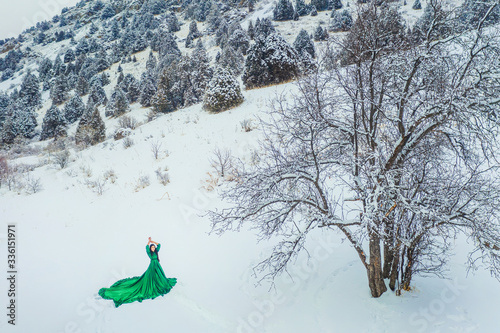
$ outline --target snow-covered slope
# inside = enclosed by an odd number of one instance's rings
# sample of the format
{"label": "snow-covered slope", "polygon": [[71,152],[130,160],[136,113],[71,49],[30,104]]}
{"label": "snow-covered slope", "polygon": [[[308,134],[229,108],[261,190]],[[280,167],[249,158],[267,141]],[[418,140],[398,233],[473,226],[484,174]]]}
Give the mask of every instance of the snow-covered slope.
{"label": "snow-covered slope", "polygon": [[[252,267],[272,244],[258,243],[252,231],[247,230],[218,237],[208,234],[210,227],[205,212],[221,204],[209,185],[210,173],[215,176],[209,161],[214,149],[228,149],[250,164],[252,150],[256,148],[260,133],[258,129],[248,132],[243,131],[240,122],[263,114],[268,101],[277,93],[294,91],[293,83],[244,92],[246,100],[240,107],[218,114],[208,114],[198,105],[165,115],[136,129],[131,137],[135,144],[125,150],[121,142],[111,139],[82,151],[71,150],[71,163],[63,170],[51,163],[49,154],[45,153],[16,161],[40,166],[30,173],[33,179],[40,178],[43,189],[34,194],[1,190],[2,249],[5,248],[6,224],[17,224],[18,268],[18,317],[16,327],[7,324],[4,315],[1,324],[2,332],[136,332],[150,330],[181,332],[485,332],[496,332],[500,288],[497,282],[482,271],[467,277],[464,265],[467,243],[458,240],[457,255],[451,263],[451,281],[429,278],[415,280],[415,290],[398,297],[389,292],[378,299],[371,298],[366,284],[364,270],[354,252],[335,235],[317,233],[307,246],[314,255],[310,261],[300,257],[290,270],[290,275],[281,277],[273,290],[267,283],[256,287],[257,280],[252,275]],[[144,248],[149,236],[162,244],[161,263],[168,277],[178,277],[179,284],[164,297],[114,308],[112,302],[100,299],[96,291],[121,278],[142,274],[149,263]],[[156,180],[155,171],[168,169],[171,182],[164,187]],[[88,183],[103,182],[107,171],[108,177],[101,196]],[[142,121],[147,110],[135,108],[130,115]],[[159,159],[154,158],[151,145],[162,144]],[[150,185],[139,189],[142,177],[149,177]],[[2,279],[1,290],[6,290],[6,280]],[[2,304],[6,302],[6,294],[2,293]]]}

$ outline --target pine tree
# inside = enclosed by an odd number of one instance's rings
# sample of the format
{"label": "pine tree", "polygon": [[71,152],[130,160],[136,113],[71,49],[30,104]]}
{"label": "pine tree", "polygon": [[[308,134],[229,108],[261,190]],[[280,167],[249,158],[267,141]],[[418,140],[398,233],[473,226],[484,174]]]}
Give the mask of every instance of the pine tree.
{"label": "pine tree", "polygon": [[331,9],[336,10],[341,9],[343,6],[342,2],[340,1],[342,0],[331,0],[330,3],[329,7],[331,7]]}
{"label": "pine tree", "polygon": [[69,63],[75,60],[76,58],[76,57],[75,53],[73,49],[69,48],[66,52],[64,56],[64,63]]}
{"label": "pine tree", "polygon": [[44,82],[48,80],[52,77],[52,67],[53,65],[51,60],[47,58],[43,58],[43,59],[40,63],[38,68],[39,78],[42,82]]}
{"label": "pine tree", "polygon": [[265,39],[258,38],[255,43],[250,47],[245,64],[245,71],[242,78],[246,88],[252,88],[284,82],[292,79],[296,77],[300,74],[300,63],[299,58],[294,48],[287,43],[280,35],[273,33]]}
{"label": "pine tree", "polygon": [[414,5],[413,3],[412,9],[417,10],[423,9],[422,8],[420,1],[421,0],[415,0]]}
{"label": "pine tree", "polygon": [[245,56],[250,45],[250,41],[249,37],[246,32],[242,29],[237,29],[235,30],[234,30],[229,39],[227,44],[231,46],[236,50],[239,50]]}
{"label": "pine tree", "polygon": [[53,85],[50,91],[50,99],[51,97],[53,105],[58,105],[62,103],[67,99],[67,95],[66,93],[68,89],[67,85],[67,81],[65,77],[61,74],[56,77]]}
{"label": "pine tree", "polygon": [[110,4],[109,4],[105,6],[102,12],[101,17],[104,21],[105,20],[114,16],[115,16],[116,13],[112,5]]}
{"label": "pine tree", "polygon": [[90,145],[94,145],[99,143],[105,140],[105,125],[100,115],[98,108],[94,106],[90,102],[88,108],[92,108],[90,112],[87,111],[87,115],[81,118],[79,123],[75,134],[75,138],[76,144]]}
{"label": "pine tree", "polygon": [[313,41],[311,39],[310,35],[303,29],[302,29],[297,36],[295,40],[293,45],[296,51],[300,54],[304,53],[302,52],[307,52],[313,58],[315,58],[315,50]]}
{"label": "pine tree", "polygon": [[301,16],[305,16],[309,14],[310,12],[310,7],[307,5],[306,5],[304,0],[296,0],[295,5],[295,9],[298,15]]}
{"label": "pine tree", "polygon": [[328,36],[327,33],[326,29],[323,29],[319,24],[315,31],[314,36],[314,40],[317,41],[322,41],[326,40]]}
{"label": "pine tree", "polygon": [[216,62],[221,67],[223,67],[230,71],[232,75],[237,76],[241,74],[243,70],[244,66],[244,61],[245,61],[244,57],[241,52],[234,49],[231,45],[227,45],[221,52]]}
{"label": "pine tree", "polygon": [[248,0],[248,12],[250,13],[254,11],[255,1],[256,0]]}
{"label": "pine tree", "polygon": [[126,94],[127,98],[131,104],[137,102],[141,94],[140,85],[139,81],[135,80],[129,84],[127,93]]}
{"label": "pine tree", "polygon": [[41,141],[53,138],[57,138],[59,137],[66,136],[66,129],[67,123],[65,118],[61,110],[54,105],[52,105],[44,116],[42,125],[42,129],[40,137]]}
{"label": "pine tree", "polygon": [[294,11],[294,9],[292,3],[288,0],[278,0],[278,2],[275,7],[273,11],[273,19],[276,21],[282,21],[289,20],[293,19]]}
{"label": "pine tree", "polygon": [[238,82],[226,69],[219,67],[216,71],[213,77],[208,84],[203,101],[203,107],[207,110],[215,112],[225,111],[242,103],[244,99]]}
{"label": "pine tree", "polygon": [[2,130],[0,134],[3,143],[9,144],[13,143],[16,137],[31,138],[35,137],[35,131],[37,124],[36,113],[30,108],[17,103],[10,104],[6,113],[9,115],[5,120],[3,124]]}
{"label": "pine tree", "polygon": [[77,82],[76,88],[75,89],[76,93],[80,96],[83,96],[89,93],[90,90],[89,85],[87,79],[83,76],[79,76]]}
{"label": "pine tree", "polygon": [[254,29],[252,21],[249,21],[247,32],[247,33],[249,37],[249,38],[253,40],[254,38]]}
{"label": "pine tree", "polygon": [[64,116],[68,124],[71,124],[77,121],[83,114],[85,110],[85,106],[82,100],[78,94],[76,94],[65,104],[64,109]]}
{"label": "pine tree", "polygon": [[100,72],[108,68],[109,68],[110,64],[106,51],[103,49],[101,49],[95,57],[95,67],[98,73],[99,72]]}
{"label": "pine tree", "polygon": [[201,37],[202,35],[199,31],[197,26],[197,22],[193,20],[190,24],[189,27],[188,37],[191,36],[191,39],[195,39]]}
{"label": "pine tree", "polygon": [[150,72],[151,73],[155,73],[157,65],[157,60],[152,51],[151,53],[150,51],[148,59],[146,63],[146,70]]}
{"label": "pine tree", "polygon": [[25,76],[21,85],[19,92],[19,98],[23,100],[23,103],[29,107],[37,108],[41,107],[42,103],[41,93],[40,88],[40,84],[38,79],[35,75],[30,72],[28,72]]}
{"label": "pine tree", "polygon": [[88,54],[90,50],[90,47],[86,39],[85,38],[81,38],[83,39],[80,39],[75,49],[75,54],[77,57],[81,55],[82,54]]}
{"label": "pine tree", "polygon": [[164,70],[160,76],[156,93],[153,98],[152,103],[155,112],[165,113],[170,112],[174,110],[174,106],[170,97],[171,82],[170,77],[168,70]]}
{"label": "pine tree", "polygon": [[317,11],[323,11],[328,10],[329,2],[329,0],[311,0],[311,1],[310,5],[315,7]]}
{"label": "pine tree", "polygon": [[257,19],[254,29],[254,40],[259,37],[266,39],[264,38],[266,38],[273,33],[277,32],[276,31],[271,20],[268,18],[264,18],[261,20]]}
{"label": "pine tree", "polygon": [[96,106],[102,105],[106,105],[108,101],[107,98],[106,94],[102,86],[102,81],[100,80],[95,80],[91,85],[89,95],[89,101],[90,101]]}
{"label": "pine tree", "polygon": [[310,15],[313,16],[313,17],[318,15],[317,10],[315,5],[313,5],[312,4],[311,9]]}
{"label": "pine tree", "polygon": [[177,18],[175,14],[176,13],[170,12],[165,14],[165,23],[168,28],[168,31],[172,33],[179,31],[180,31],[180,26]]}
{"label": "pine tree", "polygon": [[2,127],[4,122],[9,115],[8,113],[9,111],[9,107],[11,103],[10,97],[4,92],[0,90],[0,130]]}
{"label": "pine tree", "polygon": [[130,109],[128,100],[125,94],[121,88],[117,85],[114,90],[109,102],[106,106],[106,111],[105,116],[109,117],[113,116],[117,117],[128,111]]}
{"label": "pine tree", "polygon": [[330,27],[333,32],[343,31],[347,31],[350,30],[353,24],[353,20],[351,15],[348,10],[338,11],[340,10],[336,10],[332,11],[332,18],[331,22],[332,22]]}
{"label": "pine tree", "polygon": [[160,58],[163,58],[167,56],[172,56],[173,58],[178,57],[182,54],[181,53],[175,40],[175,36],[169,32],[167,26],[163,25],[159,27],[159,28],[155,36],[154,41],[152,45],[153,50],[158,51]]}
{"label": "pine tree", "polygon": [[140,98],[140,104],[145,107],[148,107],[152,105],[154,94],[155,96],[157,88],[154,79],[149,72],[145,72],[142,79],[141,80],[141,86],[142,88]]}

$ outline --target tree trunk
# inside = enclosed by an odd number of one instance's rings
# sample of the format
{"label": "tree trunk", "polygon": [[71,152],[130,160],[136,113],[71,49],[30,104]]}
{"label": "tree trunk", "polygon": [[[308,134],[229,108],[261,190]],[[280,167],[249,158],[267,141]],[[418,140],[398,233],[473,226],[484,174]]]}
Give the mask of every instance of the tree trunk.
{"label": "tree trunk", "polygon": [[408,248],[407,251],[407,261],[403,276],[401,283],[401,288],[406,291],[410,291],[411,281],[413,272],[412,268],[413,264],[413,248]]}
{"label": "tree trunk", "polygon": [[381,253],[380,238],[375,232],[371,232],[370,235],[369,249],[370,253],[370,261],[368,265],[368,278],[369,286],[372,296],[376,298],[381,296],[387,289],[387,288],[383,279],[383,275],[381,259]]}
{"label": "tree trunk", "polygon": [[383,274],[383,278],[389,278],[391,273],[391,269],[393,268],[394,254],[394,246],[393,237],[394,239],[393,226],[394,222],[391,218],[386,224],[384,240],[384,257]]}
{"label": "tree trunk", "polygon": [[389,278],[390,278],[389,287],[393,292],[395,289],[396,282],[399,274],[399,259],[400,255],[399,253],[400,247],[401,245],[399,241],[395,248],[393,252],[393,258],[391,270]]}

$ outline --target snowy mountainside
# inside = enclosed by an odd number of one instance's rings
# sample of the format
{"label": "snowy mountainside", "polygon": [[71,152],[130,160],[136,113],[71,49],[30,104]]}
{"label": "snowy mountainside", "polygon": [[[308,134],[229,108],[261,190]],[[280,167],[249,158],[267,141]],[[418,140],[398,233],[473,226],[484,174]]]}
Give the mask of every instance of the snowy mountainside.
{"label": "snowy mountainside", "polygon": [[[497,314],[500,303],[500,285],[485,271],[468,274],[465,264],[466,254],[470,248],[469,239],[456,239],[456,255],[450,262],[450,279],[415,277],[415,289],[398,297],[389,292],[377,299],[370,297],[364,270],[355,254],[339,234],[315,232],[306,244],[313,257],[301,255],[272,287],[254,276],[253,267],[269,253],[272,242],[257,242],[254,230],[245,229],[219,237],[210,233],[210,224],[206,211],[226,206],[218,197],[218,188],[237,182],[237,176],[230,174],[221,180],[213,166],[216,152],[229,152],[250,166],[259,154],[259,141],[264,138],[258,119],[265,118],[271,100],[282,94],[290,96],[298,89],[293,82],[243,92],[244,102],[235,108],[217,114],[208,112],[197,104],[148,120],[151,109],[134,103],[125,115],[139,122],[125,139],[115,140],[113,136],[121,117],[104,117],[105,107],[98,108],[106,125],[106,140],[86,149],[67,142],[68,164],[61,168],[58,146],[51,141],[30,140],[28,147],[10,152],[9,162],[24,171],[13,191],[3,185],[0,189],[0,246],[5,249],[5,225],[15,223],[18,229],[18,293],[19,314],[16,327],[9,326],[4,317],[0,321],[1,332],[141,332],[147,330],[182,332],[466,332],[496,332],[498,328]],[[161,263],[167,277],[176,277],[179,282],[169,294],[159,298],[114,308],[111,302],[97,297],[97,291],[122,278],[141,275],[147,267],[148,260],[144,248],[149,236],[162,244]],[[311,34],[318,24],[328,24],[330,10],[313,17],[302,17],[297,21],[272,22],[290,44],[303,27]],[[118,66],[138,79],[145,70],[150,48],[134,54],[136,62],[115,63],[103,72],[110,74],[110,83],[103,88],[110,97],[118,79]],[[54,60],[59,52],[70,47],[70,40],[33,47],[33,52]],[[272,15],[274,1],[264,0],[241,23],[245,29],[249,21]],[[10,92],[19,85],[28,68],[36,72],[38,65],[28,61],[22,72],[0,84],[0,89]],[[192,52],[183,45],[188,33],[189,20],[181,20],[180,31],[175,33],[182,54]],[[42,93],[43,107],[37,111],[38,131],[51,104],[49,91]],[[212,34],[201,37],[213,62],[220,47],[215,46]],[[411,9],[412,2],[402,7],[409,22],[424,12]],[[77,122],[67,128],[70,139],[75,135]],[[83,38],[89,29],[85,25],[74,39]],[[7,290],[7,281],[2,279],[0,290]],[[205,23],[198,23],[199,31],[205,31]],[[7,297],[3,292],[0,303],[5,304]]]}

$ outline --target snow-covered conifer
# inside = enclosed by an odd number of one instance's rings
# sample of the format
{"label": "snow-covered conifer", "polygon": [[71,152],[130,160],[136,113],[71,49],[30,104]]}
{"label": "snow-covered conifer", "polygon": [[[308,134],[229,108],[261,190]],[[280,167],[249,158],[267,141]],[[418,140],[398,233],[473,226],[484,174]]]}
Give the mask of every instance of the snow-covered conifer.
{"label": "snow-covered conifer", "polygon": [[101,14],[101,18],[104,20],[105,20],[114,16],[115,16],[116,13],[115,10],[111,4],[107,4],[104,8]]}
{"label": "snow-covered conifer", "polygon": [[105,140],[105,124],[102,119],[99,112],[98,108],[91,104],[88,106],[94,109],[88,115],[81,118],[79,123],[75,134],[75,138],[76,144],[90,145],[94,145],[99,143]]}
{"label": "snow-covered conifer", "polygon": [[327,33],[326,29],[323,29],[319,24],[315,31],[314,36],[314,40],[317,41],[321,41],[326,40],[328,36]]}
{"label": "snow-covered conifer", "polygon": [[42,102],[40,87],[40,84],[38,79],[35,75],[30,72],[28,72],[25,76],[21,85],[19,92],[19,98],[24,100],[23,103],[29,107],[38,108],[41,106]]}
{"label": "snow-covered conifer", "polygon": [[353,24],[353,20],[351,15],[349,11],[345,9],[344,11],[336,10],[332,11],[332,12],[331,18],[332,17],[330,29],[335,32],[342,31],[346,31],[350,30]]}
{"label": "snow-covered conifer", "polygon": [[83,114],[85,109],[85,106],[82,100],[78,94],[76,94],[65,104],[64,109],[64,116],[68,124],[71,124],[78,120]]}
{"label": "snow-covered conifer", "polygon": [[230,36],[228,41],[228,45],[232,45],[233,49],[241,51],[241,53],[245,56],[250,45],[250,39],[247,33],[242,29],[235,29]]}
{"label": "snow-covered conifer", "polygon": [[300,54],[304,53],[302,52],[307,52],[313,58],[315,58],[315,51],[314,44],[312,40],[310,35],[303,29],[302,29],[297,36],[295,40],[293,45],[296,51]]}
{"label": "snow-covered conifer", "polygon": [[310,15],[312,16],[316,16],[318,15],[317,10],[315,5],[312,5],[311,8]]}
{"label": "snow-covered conifer", "polygon": [[154,79],[149,72],[144,72],[141,81],[141,87],[140,104],[145,107],[148,107],[152,105],[152,101],[153,97],[156,93],[157,88]]}
{"label": "snow-covered conifer", "polygon": [[71,48],[70,48],[65,52],[64,59],[64,63],[69,63],[75,60],[76,58],[76,56],[74,50]]}
{"label": "snow-covered conifer", "polygon": [[336,10],[340,9],[344,6],[343,5],[341,1],[342,0],[330,0],[329,5],[329,9]]}
{"label": "snow-covered conifer", "polygon": [[243,102],[243,96],[239,84],[229,71],[224,68],[218,67],[213,77],[208,84],[204,97],[203,103],[203,107],[209,111],[218,112],[227,110],[240,104]]}
{"label": "snow-covered conifer", "polygon": [[273,11],[273,19],[276,21],[282,21],[289,20],[293,19],[294,11],[294,9],[292,3],[288,0],[278,0],[278,1]]}
{"label": "snow-covered conifer", "polygon": [[234,76],[238,76],[242,73],[244,66],[244,62],[245,60],[243,54],[239,51],[234,49],[231,45],[226,45],[222,50],[217,60],[217,64],[221,67],[224,67],[230,71]]}
{"label": "snow-covered conifer", "polygon": [[46,140],[52,138],[57,138],[62,136],[66,136],[66,130],[67,122],[65,117],[62,111],[56,106],[52,105],[46,113],[43,119],[42,125],[42,129],[40,137],[40,140]]}
{"label": "snow-covered conifer", "polygon": [[298,55],[294,48],[287,43],[280,35],[273,33],[265,39],[258,38],[255,43],[250,47],[245,64],[245,71],[242,78],[244,83],[247,88],[252,88],[288,81],[298,76],[300,72],[300,63]]}
{"label": "snow-covered conifer", "polygon": [[317,11],[323,11],[328,10],[329,2],[329,0],[311,0],[310,5],[315,7]]}
{"label": "snow-covered conifer", "polygon": [[67,81],[65,76],[63,75],[58,75],[55,79],[54,83],[50,91],[50,98],[52,99],[52,103],[56,105],[58,105],[62,103],[67,99],[67,95],[66,93],[68,90]]}
{"label": "snow-covered conifer", "polygon": [[309,14],[310,12],[310,6],[306,5],[305,1],[303,0],[296,0],[295,5],[295,10],[299,16],[305,16]]}
{"label": "snow-covered conifer", "polygon": [[8,144],[13,143],[16,137],[33,138],[37,124],[36,114],[31,108],[23,106],[18,103],[14,103],[9,106],[9,110],[6,113],[10,115],[4,121],[1,133],[1,138],[3,142]]}
{"label": "snow-covered conifer", "polygon": [[76,92],[79,96],[83,96],[89,93],[89,85],[87,79],[83,76],[79,76],[77,82],[77,83],[75,90]]}

